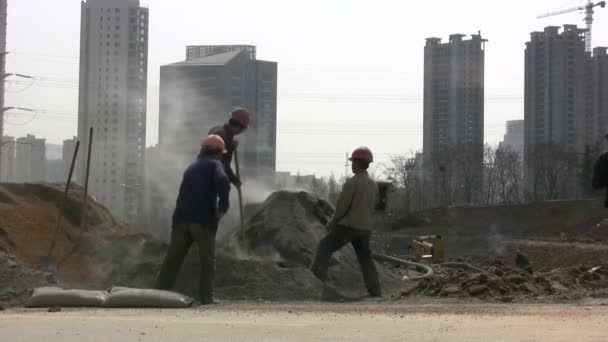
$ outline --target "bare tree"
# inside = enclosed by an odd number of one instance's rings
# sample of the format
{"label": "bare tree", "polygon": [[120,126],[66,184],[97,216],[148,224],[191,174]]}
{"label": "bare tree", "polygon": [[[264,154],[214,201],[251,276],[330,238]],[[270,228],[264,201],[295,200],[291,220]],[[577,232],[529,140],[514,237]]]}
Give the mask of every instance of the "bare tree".
{"label": "bare tree", "polygon": [[434,194],[434,198],[437,203],[435,204],[444,205],[449,205],[453,204],[452,171],[453,167],[448,152],[439,157],[433,158],[432,170],[431,178],[432,176],[434,182],[432,188]]}
{"label": "bare tree", "polygon": [[328,196],[328,201],[334,205],[336,204],[341,188],[341,187],[338,181],[333,173],[332,173],[327,180]]}
{"label": "bare tree", "polygon": [[415,176],[416,166],[416,160],[410,152],[410,155],[394,155],[390,157],[390,161],[388,165],[385,165],[385,174],[390,182],[392,182],[397,188],[401,189],[404,199],[405,211],[410,213],[411,209],[414,183],[416,182]]}
{"label": "bare tree", "polygon": [[521,202],[521,189],[522,171],[523,171],[521,155],[517,152],[508,147],[503,147],[495,149],[495,166],[497,179],[499,203],[504,205],[513,204]]}
{"label": "bare tree", "polygon": [[486,144],[484,147],[484,177],[482,189],[482,203],[490,206],[495,204],[496,200],[496,196],[498,184],[498,174],[496,157],[497,147]]}
{"label": "bare tree", "polygon": [[449,165],[451,164],[449,176],[452,180],[454,194],[459,202],[463,202],[469,204],[474,204],[482,183],[483,161],[483,149],[479,151],[478,156],[475,146],[471,144],[457,144],[449,147],[447,156]]}
{"label": "bare tree", "polygon": [[536,145],[528,157],[533,170],[532,177],[533,187],[531,197],[535,200],[551,200],[573,196],[575,192],[576,180],[576,153],[567,151],[566,147],[551,143]]}
{"label": "bare tree", "polygon": [[397,214],[406,215],[412,211],[425,209],[429,207],[431,195],[435,189],[430,183],[426,183],[423,177],[421,159],[415,157],[421,154],[411,151],[407,154],[391,156],[389,163],[383,165],[386,178],[393,184],[394,190],[391,195],[391,207],[395,210]]}

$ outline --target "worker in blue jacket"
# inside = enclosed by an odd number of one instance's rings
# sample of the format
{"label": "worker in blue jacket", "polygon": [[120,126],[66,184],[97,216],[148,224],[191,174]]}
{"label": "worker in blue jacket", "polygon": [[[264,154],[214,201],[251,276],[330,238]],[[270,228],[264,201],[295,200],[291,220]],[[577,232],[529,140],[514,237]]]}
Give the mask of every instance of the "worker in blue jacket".
{"label": "worker in blue jacket", "polygon": [[215,269],[215,237],[220,219],[227,211],[229,207],[229,200],[230,182],[222,163],[223,156],[227,152],[223,139],[217,135],[209,135],[203,140],[200,154],[197,160],[188,167],[184,174],[180,188],[173,217],[171,239],[169,247],[156,282],[156,289],[171,290],[174,285],[185,257],[193,242],[198,243],[201,271],[200,269],[199,300],[201,304],[213,304],[213,284]]}

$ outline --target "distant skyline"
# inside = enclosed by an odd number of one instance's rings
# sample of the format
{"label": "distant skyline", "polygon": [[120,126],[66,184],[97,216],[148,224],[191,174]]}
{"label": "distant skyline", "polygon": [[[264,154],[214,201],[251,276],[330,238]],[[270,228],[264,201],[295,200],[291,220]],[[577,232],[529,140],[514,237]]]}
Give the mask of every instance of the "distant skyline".
{"label": "distant skyline", "polygon": [[[583,14],[575,12],[545,19],[535,19],[539,14],[581,5],[586,1],[528,1],[494,2],[475,0],[407,3],[385,0],[373,2],[339,0],[327,1],[245,1],[217,2],[148,0],[143,3],[150,7],[150,31],[147,145],[155,145],[158,137],[158,85],[160,65],[181,61],[185,58],[186,46],[197,44],[246,44],[258,46],[258,58],[277,61],[279,65],[278,134],[277,170],[325,176],[332,172],[341,175],[344,171],[345,153],[360,145],[368,145],[376,154],[379,161],[387,161],[387,155],[422,149],[422,105],[424,44],[427,37],[447,38],[451,33],[476,34],[479,30],[489,41],[486,45],[486,109],[486,143],[498,143],[504,134],[506,120],[523,119],[524,49],[532,31],[542,31],[546,26],[572,24],[584,27]],[[80,0],[9,0],[8,15],[7,71],[43,77],[26,90],[29,81],[9,84],[6,105],[41,109],[37,118],[29,122],[29,116],[9,117],[5,130],[7,135],[22,136],[31,133],[52,143],[59,143],[77,134],[77,98],[80,10]],[[595,10],[593,46],[608,46],[608,8]]]}

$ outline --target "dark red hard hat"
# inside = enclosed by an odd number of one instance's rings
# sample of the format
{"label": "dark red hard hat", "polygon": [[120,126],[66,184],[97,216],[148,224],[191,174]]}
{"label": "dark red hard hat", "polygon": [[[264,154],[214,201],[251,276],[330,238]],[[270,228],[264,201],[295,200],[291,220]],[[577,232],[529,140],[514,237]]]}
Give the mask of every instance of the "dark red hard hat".
{"label": "dark red hard hat", "polygon": [[249,126],[250,120],[250,113],[247,109],[243,108],[236,108],[230,113],[231,119],[233,119],[239,122],[242,126],[246,128]]}
{"label": "dark red hard hat", "polygon": [[373,155],[370,149],[366,147],[359,147],[352,152],[350,159],[351,161],[355,159],[364,161],[368,163],[374,162],[373,161]]}

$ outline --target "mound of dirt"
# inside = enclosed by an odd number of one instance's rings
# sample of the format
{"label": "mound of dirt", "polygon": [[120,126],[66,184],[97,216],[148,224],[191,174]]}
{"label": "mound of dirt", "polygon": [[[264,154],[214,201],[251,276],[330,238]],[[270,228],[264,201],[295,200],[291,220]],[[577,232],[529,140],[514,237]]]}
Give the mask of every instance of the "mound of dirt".
{"label": "mound of dirt", "polygon": [[96,266],[91,273],[87,282],[92,288],[103,289],[118,285],[137,288],[149,288],[153,286],[155,279],[160,267],[168,246],[150,235],[144,234],[135,234],[131,235],[119,236],[110,240],[102,246],[91,252],[90,259],[96,261]]}
{"label": "mound of dirt", "polygon": [[16,256],[0,252],[0,306],[14,306],[23,305],[27,300],[35,287],[46,286],[56,284],[56,282],[52,275],[33,270],[19,260]]}
{"label": "mound of dirt", "polygon": [[102,243],[110,237],[126,233],[126,228],[117,223],[107,209],[90,197],[88,201],[87,214],[88,232],[81,232],[79,227],[82,208],[82,202],[83,190],[78,186],[74,185],[71,190],[64,211],[60,212],[64,194],[62,185],[38,184],[0,184],[0,250],[14,255],[31,267],[37,268],[41,257],[47,255],[60,215],[62,223],[58,232],[56,245],[53,254],[58,260],[65,259],[60,268],[57,278],[68,283],[78,283],[86,280],[92,265],[86,254],[81,251],[89,248],[75,249],[83,242],[95,245]]}
{"label": "mound of dirt", "polygon": [[[236,227],[223,232],[217,242],[216,283],[215,290],[218,298],[244,300],[307,300],[356,298],[367,294],[354,252],[350,246],[336,253],[331,261],[329,286],[326,286],[309,271],[319,240],[325,233],[325,224],[333,214],[333,206],[309,193],[280,191],[273,194],[262,204],[246,223],[244,232]],[[106,261],[98,264],[106,278],[97,280],[98,284],[148,287],[152,285],[165,253],[166,245],[159,243],[148,236],[126,237],[113,242],[103,251],[96,255],[103,260],[106,255]],[[176,290],[192,296],[197,295],[199,272],[197,249],[194,245],[184,263]],[[398,278],[378,265],[382,283],[386,291],[394,291],[399,284]]]}
{"label": "mound of dirt", "polygon": [[[263,204],[255,215],[248,220],[244,231],[237,231],[225,235],[220,244],[222,248],[222,256],[228,260],[233,259],[237,262],[241,259],[258,261],[274,274],[271,281],[260,281],[256,284],[256,268],[250,270],[250,277],[254,283],[247,286],[263,288],[267,287],[275,289],[259,296],[264,299],[276,300],[297,297],[301,299],[318,299],[323,285],[308,270],[312,263],[319,241],[326,233],[325,226],[332,216],[334,209],[329,203],[308,192],[279,191],[272,194]],[[356,257],[351,246],[347,246],[333,255],[329,272],[330,280],[328,284],[340,294],[347,297],[359,297],[367,294]],[[382,265],[378,265],[381,281],[386,291],[392,291],[398,282],[398,278],[390,273],[384,271]],[[237,286],[237,282],[231,283],[229,277],[219,277],[227,286]],[[291,289],[299,287],[306,289],[301,293],[295,295]],[[247,272],[248,267],[241,265],[242,272]]]}

